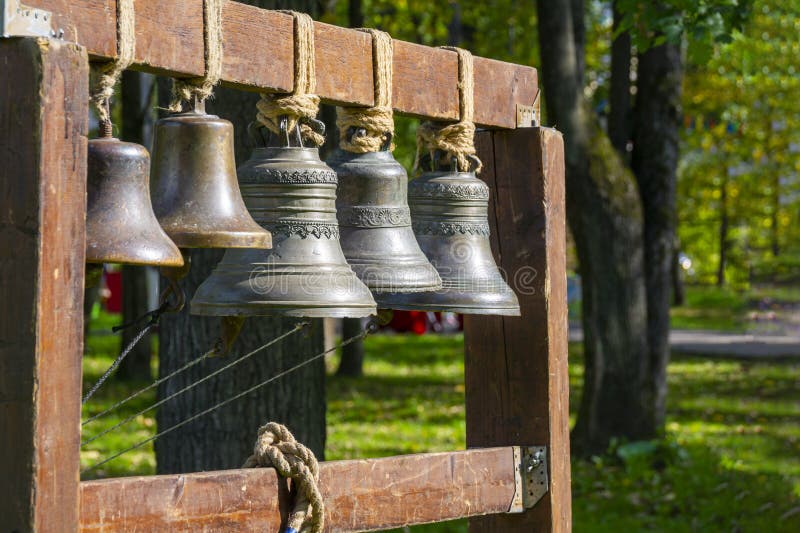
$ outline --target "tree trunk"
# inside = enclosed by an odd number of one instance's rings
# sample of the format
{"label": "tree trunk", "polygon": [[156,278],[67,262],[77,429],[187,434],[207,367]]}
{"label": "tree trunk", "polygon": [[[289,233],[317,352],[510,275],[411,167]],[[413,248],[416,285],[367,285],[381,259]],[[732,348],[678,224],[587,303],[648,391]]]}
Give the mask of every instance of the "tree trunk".
{"label": "tree trunk", "polygon": [[727,169],[723,169],[722,176],[722,181],[720,189],[720,221],[718,237],[719,245],[719,259],[717,273],[717,287],[723,287],[726,283],[726,276],[725,272],[727,264],[728,246],[729,213],[728,196],[728,173]]}
{"label": "tree trunk", "polygon": [[[122,78],[121,94],[122,108],[122,140],[150,146],[155,116],[152,104],[152,96],[155,77],[148,74],[132,71],[124,71]],[[122,322],[128,323],[145,314],[148,310],[148,288],[146,267],[125,265],[122,269]],[[114,376],[123,380],[135,379],[140,380],[151,380],[152,336],[149,332],[137,344],[122,362]],[[128,346],[139,332],[139,328],[134,327],[123,330],[121,338],[122,347]]]}
{"label": "tree trunk", "polygon": [[680,240],[676,234],[673,248],[672,269],[672,304],[675,306],[683,306],[685,303],[685,293],[683,269],[680,260],[681,247]]}
{"label": "tree trunk", "polygon": [[[287,425],[299,440],[311,448],[319,459],[323,458],[325,438],[325,366],[322,358],[166,435],[155,442],[158,473],[169,473],[240,467],[252,450],[258,427],[269,421],[276,421]],[[323,330],[321,320],[314,319],[310,331],[297,333],[236,367],[196,387],[164,405],[157,414],[158,430],[162,431],[183,420],[279,373],[323,350]],[[219,334],[219,319],[190,316],[185,309],[181,314],[167,315],[162,319],[159,374],[163,376],[210,349]],[[159,397],[163,397],[197,380],[237,357],[253,350],[292,328],[297,320],[274,317],[257,317],[247,319],[228,356],[206,361],[159,386]],[[232,121],[235,125],[237,163],[241,164],[249,155],[245,126],[254,119],[257,94],[217,87],[214,99],[208,102],[209,111]],[[210,273],[223,254],[223,250],[193,250],[191,271],[181,283],[189,301],[197,287]],[[317,2],[292,2],[291,8],[316,14]],[[268,8],[285,7],[285,3],[260,0],[246,3]]]}
{"label": "tree trunk", "polygon": [[[358,377],[363,376],[364,345],[362,341],[354,342],[342,348],[342,357],[337,372],[337,376]],[[363,329],[363,323],[362,319],[356,318],[343,318],[342,339],[348,339],[359,334]]]}
{"label": "tree trunk", "polygon": [[[611,47],[611,72],[609,94],[610,111],[608,115],[607,131],[612,144],[624,161],[628,160],[627,145],[631,138],[630,117],[631,106],[630,81],[631,59],[631,39],[629,31],[624,31],[614,38]],[[614,31],[616,31],[621,21],[622,16],[614,1]]]}
{"label": "tree trunk", "polygon": [[[573,26],[582,22],[581,2],[574,0],[538,0],[537,5],[541,54],[542,80],[548,120],[558,125],[565,137],[568,223],[575,238],[583,289],[583,315],[585,363],[584,391],[573,436],[573,447],[577,454],[591,454],[605,451],[612,437],[643,438],[641,423],[647,410],[642,404],[642,391],[646,346],[646,333],[642,238],[642,216],[634,178],[625,167],[584,100],[579,65],[583,64],[583,50],[575,42]],[[572,8],[577,4],[579,11],[573,16]]]}
{"label": "tree trunk", "polygon": [[680,104],[683,69],[680,44],[664,44],[649,49],[638,57],[637,95],[634,113],[632,168],[637,179],[644,215],[644,249],[647,298],[648,350],[645,388],[643,395],[645,411],[642,430],[648,436],[662,433],[666,414],[666,374],[670,351],[669,342],[671,287],[671,279],[675,234],[677,170],[679,151]]}

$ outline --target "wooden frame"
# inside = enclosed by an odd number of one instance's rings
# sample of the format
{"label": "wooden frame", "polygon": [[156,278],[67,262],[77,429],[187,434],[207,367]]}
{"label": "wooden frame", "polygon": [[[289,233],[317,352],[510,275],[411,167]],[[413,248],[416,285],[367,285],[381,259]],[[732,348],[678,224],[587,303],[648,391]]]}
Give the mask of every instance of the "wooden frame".
{"label": "wooden frame", "polygon": [[[0,289],[0,444],[0,512],[6,529],[22,531],[121,531],[133,528],[149,530],[272,530],[280,520],[281,484],[271,469],[245,470],[79,482],[80,405],[85,224],[86,139],[88,127],[88,60],[114,56],[114,0],[26,0],[30,6],[45,10],[57,36],[63,28],[65,40],[30,37],[0,38],[0,63],[8,74],[0,84],[0,203]],[[564,218],[563,141],[555,130],[529,127],[516,129],[517,105],[533,106],[538,90],[534,68],[476,58],[476,117],[482,125],[510,129],[478,133],[476,143],[486,168],[482,176],[492,188],[492,243],[498,262],[519,294],[523,317],[466,319],[467,451],[323,463],[321,489],[330,502],[327,531],[360,531],[471,516],[470,531],[568,531],[570,527]],[[225,11],[225,83],[247,90],[289,91],[292,56],[290,19],[285,15],[228,2]],[[200,0],[138,1],[137,6],[137,68],[170,75],[191,76],[202,71],[202,17]],[[457,118],[456,54],[396,41],[394,101],[398,112],[436,119]],[[327,101],[350,105],[372,104],[371,46],[365,34],[317,23],[318,91]],[[545,446],[549,487],[544,497],[528,511],[521,505],[526,471],[519,446]],[[175,23],[163,29],[157,22],[168,18]],[[263,42],[262,50],[251,50],[252,42]],[[356,50],[344,58],[340,50]]]}

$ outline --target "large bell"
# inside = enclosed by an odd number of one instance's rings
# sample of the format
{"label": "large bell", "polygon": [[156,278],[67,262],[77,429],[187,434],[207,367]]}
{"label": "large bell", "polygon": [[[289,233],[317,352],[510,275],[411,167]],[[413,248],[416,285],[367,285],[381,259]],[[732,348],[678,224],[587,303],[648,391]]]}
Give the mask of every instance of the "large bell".
{"label": "large bell", "polygon": [[503,279],[493,258],[489,240],[488,210],[489,188],[471,172],[436,171],[424,173],[409,184],[409,199],[413,229],[420,246],[441,277],[444,286],[438,291],[413,296],[428,309],[468,314],[521,315],[517,297]]}
{"label": "large bell", "polygon": [[420,249],[413,232],[407,198],[408,177],[405,170],[388,150],[358,154],[338,149],[327,160],[337,174],[339,182],[336,205],[341,235],[341,245],[347,261],[359,277],[370,289],[380,308],[417,310],[425,308],[415,301],[412,294],[440,289],[442,285],[439,275]]}
{"label": "large bell", "polygon": [[304,317],[361,317],[375,314],[376,306],[368,288],[359,280],[347,263],[340,247],[335,201],[337,180],[335,172],[320,160],[317,148],[281,146],[255,148],[250,159],[238,169],[239,181],[247,207],[257,221],[273,234],[272,250],[228,250],[216,268],[197,290],[191,304],[191,313],[202,315],[239,315],[244,316],[277,314]]}
{"label": "large bell", "polygon": [[178,267],[184,264],[179,250],[165,233],[157,221],[150,203],[149,184],[150,157],[146,149],[140,145],[121,141],[110,136],[110,128],[107,136],[88,141],[86,237],[86,261],[90,263],[116,263]]}
{"label": "large bell", "polygon": [[155,128],[152,175],[154,182],[152,193],[153,209],[164,230],[180,248],[270,248],[272,236],[255,222],[245,208],[236,179],[233,132],[233,126],[229,121],[204,113],[201,106],[192,111],[173,115],[159,120]]}

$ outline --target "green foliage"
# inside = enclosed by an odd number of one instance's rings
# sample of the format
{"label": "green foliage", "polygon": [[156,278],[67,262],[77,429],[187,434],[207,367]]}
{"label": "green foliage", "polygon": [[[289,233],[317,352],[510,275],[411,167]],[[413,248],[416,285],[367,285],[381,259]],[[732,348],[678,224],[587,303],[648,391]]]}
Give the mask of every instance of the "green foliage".
{"label": "green foliage", "polygon": [[718,46],[708,62],[690,63],[687,67],[684,88],[685,127],[678,186],[679,232],[683,249],[693,259],[696,282],[714,282],[719,261],[722,212],[727,211],[729,227],[725,240],[730,252],[725,270],[727,279],[735,285],[745,286],[752,281],[767,281],[774,274],[786,281],[797,278],[800,261],[800,125],[800,101],[795,96],[800,88],[795,59],[800,53],[800,1],[755,2],[751,19],[729,44]]}

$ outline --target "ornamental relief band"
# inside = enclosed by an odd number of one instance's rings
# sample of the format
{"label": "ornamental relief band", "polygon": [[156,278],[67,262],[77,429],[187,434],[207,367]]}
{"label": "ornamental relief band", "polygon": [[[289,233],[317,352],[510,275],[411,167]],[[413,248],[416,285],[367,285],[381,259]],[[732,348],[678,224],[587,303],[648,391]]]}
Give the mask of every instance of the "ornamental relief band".
{"label": "ornamental relief band", "polygon": [[329,223],[323,222],[308,222],[296,220],[279,219],[281,220],[274,222],[261,222],[265,227],[275,235],[293,236],[297,236],[303,239],[313,236],[317,238],[339,239],[339,231],[338,224],[334,222]]}
{"label": "ornamental relief band", "polygon": [[358,227],[399,227],[411,225],[411,217],[409,208],[405,207],[363,207],[358,206],[354,207],[340,208],[338,212],[339,223],[343,226]]}
{"label": "ornamental relief band", "polygon": [[247,182],[241,184],[244,186],[251,184],[268,183],[291,184],[338,184],[337,174],[331,170],[291,170],[259,169],[257,179],[253,179],[254,176],[248,176]]}
{"label": "ornamental relief band", "polygon": [[412,181],[409,187],[413,196],[417,195],[430,197],[475,200],[489,200],[489,187],[481,182],[473,184],[447,184],[431,182],[416,184]]}
{"label": "ornamental relief band", "polygon": [[488,222],[449,222],[427,221],[413,221],[413,229],[416,234],[445,235],[450,236],[458,234],[464,234],[490,236],[490,230]]}

